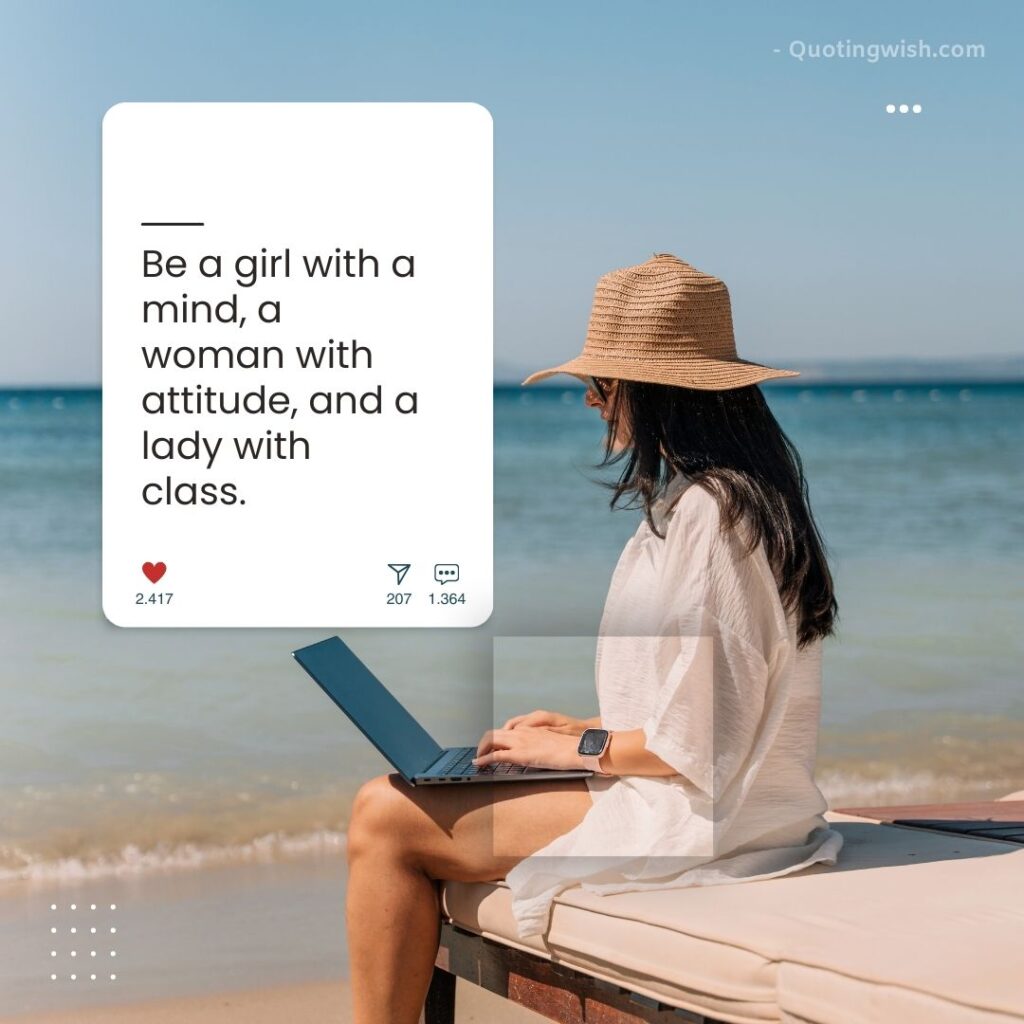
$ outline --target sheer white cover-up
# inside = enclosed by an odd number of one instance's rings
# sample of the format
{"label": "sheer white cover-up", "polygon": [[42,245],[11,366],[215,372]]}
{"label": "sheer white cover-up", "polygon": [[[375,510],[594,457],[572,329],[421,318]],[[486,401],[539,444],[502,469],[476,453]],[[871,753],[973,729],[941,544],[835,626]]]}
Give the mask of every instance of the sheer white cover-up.
{"label": "sheer white cover-up", "polygon": [[762,546],[747,557],[737,528],[720,534],[718,503],[703,487],[676,475],[653,511],[662,539],[643,521],[623,551],[612,578],[597,639],[596,686],[602,727],[615,731],[643,729],[646,747],[680,773],[672,776],[592,776],[586,780],[594,804],[577,826],[518,863],[506,876],[520,938],[546,932],[554,896],[573,885],[600,894],[741,882],[791,873],[818,862],[835,864],[844,839],[822,816],[828,804],[814,781],[821,699],[821,640],[797,651],[795,617],[786,615]]}

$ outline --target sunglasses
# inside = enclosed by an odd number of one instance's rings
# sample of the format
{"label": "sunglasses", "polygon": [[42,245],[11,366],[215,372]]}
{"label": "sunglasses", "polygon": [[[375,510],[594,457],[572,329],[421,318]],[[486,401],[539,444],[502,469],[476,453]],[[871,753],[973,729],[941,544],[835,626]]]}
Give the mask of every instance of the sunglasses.
{"label": "sunglasses", "polygon": [[602,401],[605,401],[616,383],[614,379],[594,377],[589,377],[591,386]]}

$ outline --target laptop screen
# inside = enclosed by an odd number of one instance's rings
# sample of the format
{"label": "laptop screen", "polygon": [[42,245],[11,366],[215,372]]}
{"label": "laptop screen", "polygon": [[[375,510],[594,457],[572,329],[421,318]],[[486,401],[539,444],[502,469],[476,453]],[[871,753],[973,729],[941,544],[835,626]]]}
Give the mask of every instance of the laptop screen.
{"label": "laptop screen", "polygon": [[440,756],[443,750],[339,637],[335,636],[292,652],[297,661],[375,746],[407,780],[424,771]]}

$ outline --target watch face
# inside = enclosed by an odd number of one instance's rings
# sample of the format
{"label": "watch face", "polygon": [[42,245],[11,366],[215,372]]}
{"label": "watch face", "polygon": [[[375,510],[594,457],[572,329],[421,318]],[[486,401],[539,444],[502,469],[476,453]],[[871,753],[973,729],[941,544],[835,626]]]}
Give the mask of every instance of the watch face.
{"label": "watch face", "polygon": [[599,729],[586,729],[581,737],[578,749],[578,753],[585,756],[594,756],[600,754],[603,750],[608,737],[608,731]]}

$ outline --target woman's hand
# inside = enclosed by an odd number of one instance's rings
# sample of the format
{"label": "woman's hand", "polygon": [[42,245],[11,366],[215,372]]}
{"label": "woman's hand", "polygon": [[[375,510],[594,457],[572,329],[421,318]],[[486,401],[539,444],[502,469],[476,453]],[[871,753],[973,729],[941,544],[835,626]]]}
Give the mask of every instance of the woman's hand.
{"label": "woman's hand", "polygon": [[578,743],[575,734],[566,734],[546,726],[533,726],[520,723],[515,729],[506,728],[491,730],[485,734],[478,746],[474,764],[480,766],[501,762],[520,764],[534,767],[560,769],[576,769],[582,767],[582,761],[577,751]]}
{"label": "woman's hand", "polygon": [[565,734],[579,736],[591,723],[587,721],[571,717],[557,712],[539,709],[525,714],[512,717],[507,720],[502,729],[508,730],[523,726],[532,727],[544,727],[558,731]]}

